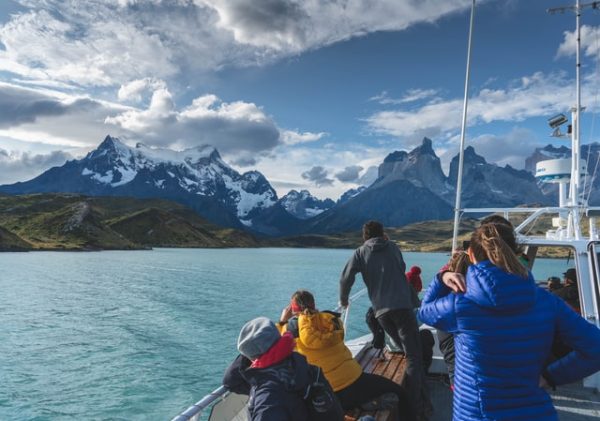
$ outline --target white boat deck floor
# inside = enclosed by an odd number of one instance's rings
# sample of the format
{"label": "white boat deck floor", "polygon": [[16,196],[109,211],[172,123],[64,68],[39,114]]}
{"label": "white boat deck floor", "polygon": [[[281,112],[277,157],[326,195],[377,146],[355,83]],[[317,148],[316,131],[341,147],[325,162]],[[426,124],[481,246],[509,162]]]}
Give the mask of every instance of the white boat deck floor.
{"label": "white boat deck floor", "polygon": [[556,391],[552,393],[554,405],[559,415],[560,421],[583,421],[600,420],[600,393],[588,388],[583,388],[581,382],[569,385],[558,387]]}
{"label": "white boat deck floor", "polygon": [[[554,405],[558,413],[559,420],[564,421],[596,421],[600,420],[600,393],[596,392],[592,389],[584,388],[581,383],[577,383],[560,387],[552,394]],[[428,383],[432,400],[435,410],[431,421],[452,421],[452,393],[445,382],[438,378],[429,377]]]}
{"label": "white boat deck floor", "polygon": [[[592,389],[585,388],[579,383],[557,387],[556,391],[551,393],[560,421],[600,421],[600,394]],[[385,359],[379,359],[375,350],[367,348],[358,354],[357,358],[366,372],[371,372],[385,376],[399,383],[404,373],[404,358],[396,354],[385,353]],[[430,421],[452,421],[452,393],[446,376],[435,374],[427,377],[434,412]],[[368,413],[374,415],[377,420],[395,419],[393,415],[386,411],[380,411],[376,413]],[[358,414],[356,411],[352,411],[349,419],[356,419]],[[364,411],[361,415],[367,415]]]}

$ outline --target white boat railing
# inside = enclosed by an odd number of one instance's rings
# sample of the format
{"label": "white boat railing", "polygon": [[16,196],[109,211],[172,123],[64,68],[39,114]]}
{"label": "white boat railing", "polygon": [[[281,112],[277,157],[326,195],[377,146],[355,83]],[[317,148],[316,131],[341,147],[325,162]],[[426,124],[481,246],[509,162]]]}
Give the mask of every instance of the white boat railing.
{"label": "white boat railing", "polygon": [[[509,219],[510,215],[521,214],[529,214],[515,229],[516,235],[526,235],[524,232],[525,228],[531,224],[543,215],[562,214],[566,212],[578,212],[590,216],[590,222],[596,223],[593,215],[600,213],[600,207],[578,206],[573,207],[569,206],[565,207],[543,207],[533,208],[529,207],[517,208],[474,208],[462,209],[460,213],[467,214],[483,214],[502,213],[505,218]],[[590,240],[598,240],[598,235],[595,229],[590,229]],[[576,239],[568,236],[563,240],[572,239]]]}
{"label": "white boat railing", "polygon": [[[211,407],[215,404],[224,399],[229,395],[229,391],[223,386],[221,386],[216,389],[188,408],[180,414],[173,418],[171,421],[198,421],[203,412]],[[348,305],[345,309],[340,305],[334,310],[337,312],[341,312],[345,330],[347,330],[347,324],[350,307],[352,303],[362,296],[366,294],[367,290],[368,289],[364,288],[350,296]]]}

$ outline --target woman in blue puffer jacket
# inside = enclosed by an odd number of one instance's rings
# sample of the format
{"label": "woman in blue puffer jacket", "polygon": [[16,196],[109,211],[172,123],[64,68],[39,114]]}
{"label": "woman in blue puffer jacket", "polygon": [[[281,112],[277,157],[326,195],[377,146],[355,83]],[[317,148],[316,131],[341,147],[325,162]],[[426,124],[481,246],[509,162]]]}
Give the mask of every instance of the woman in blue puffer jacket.
{"label": "woman in blue puffer jacket", "polygon": [[[436,275],[425,295],[418,315],[423,322],[455,335],[456,368],[453,413],[453,420],[558,420],[550,397],[540,385],[547,383],[552,386],[570,383],[600,370],[600,329],[584,320],[559,298],[537,287],[532,276],[520,263],[517,257],[508,245],[516,243],[511,227],[485,224],[473,233],[468,253],[473,264],[469,268],[466,279],[466,292],[454,294]],[[573,349],[571,353],[544,368],[555,336]]]}

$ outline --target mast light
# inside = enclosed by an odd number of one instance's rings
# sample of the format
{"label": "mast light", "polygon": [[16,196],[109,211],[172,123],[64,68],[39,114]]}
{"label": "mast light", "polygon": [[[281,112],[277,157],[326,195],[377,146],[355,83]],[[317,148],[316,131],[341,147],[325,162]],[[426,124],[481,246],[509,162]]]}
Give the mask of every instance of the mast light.
{"label": "mast light", "polygon": [[560,126],[568,121],[567,117],[564,114],[560,113],[548,119],[548,123],[551,128],[554,129],[558,128]]}

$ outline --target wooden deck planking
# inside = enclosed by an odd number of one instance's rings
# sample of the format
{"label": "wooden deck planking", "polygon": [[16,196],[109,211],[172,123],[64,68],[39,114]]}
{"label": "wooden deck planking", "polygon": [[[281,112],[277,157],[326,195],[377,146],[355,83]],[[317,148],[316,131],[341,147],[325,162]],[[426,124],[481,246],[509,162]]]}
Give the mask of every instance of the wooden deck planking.
{"label": "wooden deck planking", "polygon": [[[381,375],[398,383],[401,383],[405,370],[405,360],[402,355],[390,353],[386,350],[383,355],[384,359],[379,359],[379,351],[372,348],[370,348],[360,352],[357,356],[357,360],[363,368],[363,372]],[[378,421],[386,421],[393,420],[396,411],[385,410],[375,411],[367,411],[354,410],[347,412],[347,420],[355,420],[364,415],[371,415]]]}

